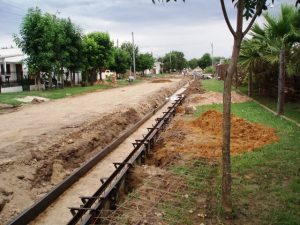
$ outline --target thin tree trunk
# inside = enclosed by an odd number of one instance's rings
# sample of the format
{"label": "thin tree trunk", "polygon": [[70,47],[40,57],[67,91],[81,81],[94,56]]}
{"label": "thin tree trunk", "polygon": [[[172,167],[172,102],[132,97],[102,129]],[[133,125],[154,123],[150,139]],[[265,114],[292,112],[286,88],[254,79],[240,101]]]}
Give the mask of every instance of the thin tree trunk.
{"label": "thin tree trunk", "polygon": [[2,91],[2,75],[0,73],[0,94]]}
{"label": "thin tree trunk", "polygon": [[232,78],[235,72],[239,56],[239,52],[242,38],[235,38],[231,61],[227,70],[224,82],[223,103],[223,133],[222,162],[223,171],[222,184],[222,202],[225,213],[232,213],[231,187],[231,172],[230,149],[230,141],[231,119],[231,92]]}
{"label": "thin tree trunk", "polygon": [[72,73],[72,84],[74,87],[76,82],[75,79],[75,71],[70,72]]}
{"label": "thin tree trunk", "polygon": [[252,70],[252,69],[249,70],[248,85],[248,96],[251,97],[252,97],[253,93],[252,94],[253,90],[253,86],[252,77],[253,79],[252,75],[253,77]]}
{"label": "thin tree trunk", "polygon": [[39,71],[36,77],[37,83],[37,90],[40,91],[41,89],[41,82],[40,73]]}
{"label": "thin tree trunk", "polygon": [[62,83],[62,88],[64,88],[64,72],[63,67],[60,71]]}
{"label": "thin tree trunk", "polygon": [[50,71],[48,79],[49,85],[49,87],[47,88],[52,89],[52,74]]}
{"label": "thin tree trunk", "polygon": [[236,32],[234,38],[234,43],[231,60],[228,69],[227,67],[226,75],[224,81],[223,104],[223,135],[222,158],[222,174],[223,172],[222,181],[222,204],[225,214],[231,214],[232,212],[231,184],[232,183],[231,172],[230,147],[231,120],[231,92],[232,80],[233,76],[236,71],[238,59],[239,57],[241,44],[243,37],[243,19],[244,1],[240,0],[237,4],[237,27]]}
{"label": "thin tree trunk", "polygon": [[284,105],[285,95],[284,91],[285,85],[285,49],[281,49],[279,57],[279,69],[278,86],[278,96],[277,111],[277,115],[283,115],[284,113]]}

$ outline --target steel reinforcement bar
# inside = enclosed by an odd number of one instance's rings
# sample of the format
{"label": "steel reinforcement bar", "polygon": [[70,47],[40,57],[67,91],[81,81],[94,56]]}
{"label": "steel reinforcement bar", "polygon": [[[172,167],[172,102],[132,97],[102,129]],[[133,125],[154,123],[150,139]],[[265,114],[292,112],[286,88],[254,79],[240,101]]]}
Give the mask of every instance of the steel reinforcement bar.
{"label": "steel reinforcement bar", "polygon": [[105,213],[108,209],[112,210],[116,209],[116,204],[119,199],[119,196],[121,192],[126,190],[126,178],[130,168],[137,164],[145,163],[145,159],[149,152],[154,146],[154,144],[158,137],[161,131],[165,129],[171,118],[175,115],[176,109],[182,102],[185,96],[181,95],[178,95],[177,98],[168,109],[161,118],[157,118],[155,123],[152,128],[148,128],[148,133],[141,140],[137,140],[133,144],[134,148],[132,151],[124,161],[120,163],[118,162],[114,163],[115,171],[106,179],[100,179],[102,184],[96,192],[91,196],[82,196],[80,197],[83,204],[79,207],[74,207],[70,208],[73,218],[66,224],[71,225],[81,224],[84,225],[96,224],[100,224],[99,217],[100,213]]}
{"label": "steel reinforcement bar", "polygon": [[28,224],[32,221],[49,206],[63,193],[77,181],[82,177],[92,168],[107,155],[112,151],[134,132],[144,123],[150,118],[169,101],[166,100],[158,107],[149,113],[132,127],[126,131],[119,137],[110,144],[103,149],[99,149],[99,153],[98,153],[92,158],[77,169],[69,176],[56,186],[47,194],[30,207],[26,209],[20,214],[7,223],[7,225],[21,225]]}

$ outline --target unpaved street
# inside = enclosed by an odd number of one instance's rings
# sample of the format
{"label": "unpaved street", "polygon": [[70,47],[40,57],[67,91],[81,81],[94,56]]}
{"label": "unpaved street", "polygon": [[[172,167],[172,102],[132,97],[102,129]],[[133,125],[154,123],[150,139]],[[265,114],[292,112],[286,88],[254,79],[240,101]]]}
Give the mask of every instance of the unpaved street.
{"label": "unpaved street", "polygon": [[156,83],[146,82],[136,85],[102,91],[87,94],[33,105],[28,105],[21,108],[16,112],[0,115],[1,124],[0,131],[0,224],[5,223],[14,216],[32,204],[79,166],[96,153],[97,147],[103,147],[143,117],[148,112],[164,101],[167,97],[185,83],[179,79],[172,79],[171,82],[160,82]]}

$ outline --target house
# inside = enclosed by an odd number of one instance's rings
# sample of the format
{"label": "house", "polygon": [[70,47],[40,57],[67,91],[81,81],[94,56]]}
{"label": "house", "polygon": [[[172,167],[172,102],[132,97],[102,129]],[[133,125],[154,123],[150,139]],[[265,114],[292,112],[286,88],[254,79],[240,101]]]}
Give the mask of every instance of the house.
{"label": "house", "polygon": [[[6,48],[4,49],[0,49],[0,68],[1,88],[1,93],[13,92],[17,92],[25,90],[36,90],[36,82],[35,77],[29,76],[27,66],[25,62],[27,56],[23,53],[21,49],[17,48]],[[82,80],[81,72],[76,72],[73,76],[75,84],[79,84]],[[71,76],[66,69],[64,69],[64,77],[63,75],[64,80],[71,82]],[[59,84],[61,79],[57,78]],[[41,71],[41,77],[43,77],[43,73]],[[53,73],[52,72],[52,77],[55,77]],[[45,86],[43,84],[43,89]]]}
{"label": "house", "polygon": [[6,49],[0,49],[0,70],[2,87],[4,88],[8,88],[7,90],[3,89],[2,92],[6,92],[22,91],[22,87],[20,87],[20,85],[25,74],[26,76],[27,74],[27,69],[24,63],[23,62],[25,58],[26,60],[26,56],[20,49],[16,48],[8,48]]}

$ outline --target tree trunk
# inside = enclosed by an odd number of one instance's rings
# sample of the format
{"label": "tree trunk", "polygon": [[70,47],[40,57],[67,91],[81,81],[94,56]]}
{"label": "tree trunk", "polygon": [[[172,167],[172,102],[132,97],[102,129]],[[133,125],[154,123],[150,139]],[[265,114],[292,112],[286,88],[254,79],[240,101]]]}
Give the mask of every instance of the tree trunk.
{"label": "tree trunk", "polygon": [[2,75],[0,73],[0,94],[2,91]]}
{"label": "tree trunk", "polygon": [[40,73],[39,71],[36,77],[37,83],[37,90],[40,91],[41,89],[41,82]]}
{"label": "tree trunk", "polygon": [[62,88],[64,88],[64,72],[63,67],[60,71],[62,83]]}
{"label": "tree trunk", "polygon": [[49,87],[47,88],[52,89],[52,74],[50,71],[48,79],[49,85]]}
{"label": "tree trunk", "polygon": [[285,48],[281,49],[279,57],[279,68],[278,85],[278,96],[277,111],[277,115],[283,115],[284,113],[284,101],[285,95],[284,91],[285,85]]}
{"label": "tree trunk", "polygon": [[222,202],[223,208],[225,213],[232,213],[231,186],[231,173],[230,150],[230,141],[231,119],[231,92],[232,78],[236,70],[238,58],[239,58],[240,46],[241,46],[242,36],[236,37],[234,41],[234,45],[231,60],[229,66],[226,72],[226,75],[224,81],[223,104],[223,136],[222,159],[223,174],[222,181]]}
{"label": "tree trunk", "polygon": [[75,80],[75,71],[73,71],[71,72],[72,76],[72,86],[75,86],[76,81]]}
{"label": "tree trunk", "polygon": [[252,94],[253,90],[253,86],[252,79],[253,74],[252,73],[252,69],[249,70],[248,83],[248,96],[251,97],[252,97],[253,93]]}

